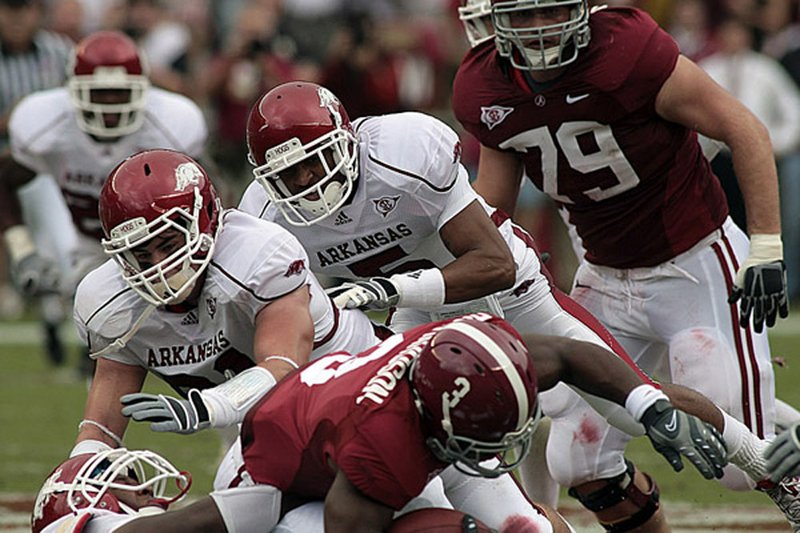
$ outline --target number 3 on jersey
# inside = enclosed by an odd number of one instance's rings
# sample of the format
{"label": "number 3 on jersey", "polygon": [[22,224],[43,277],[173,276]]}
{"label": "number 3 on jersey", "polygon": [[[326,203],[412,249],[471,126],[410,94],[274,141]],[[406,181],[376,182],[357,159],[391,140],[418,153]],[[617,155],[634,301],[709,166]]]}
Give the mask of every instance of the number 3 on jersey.
{"label": "number 3 on jersey", "polygon": [[[571,168],[585,174],[606,168],[610,169],[617,180],[616,184],[607,188],[594,187],[580,192],[595,201],[601,201],[621,193],[636,186],[640,179],[626,158],[614,137],[610,126],[591,121],[564,122],[558,129],[554,139],[546,126],[524,131],[499,144],[500,149],[512,149],[525,154],[531,148],[538,148],[541,154],[541,171],[543,178],[542,190],[556,201],[570,204],[575,202],[568,197],[558,193],[558,149],[560,149]],[[588,134],[592,135],[598,148],[596,152],[584,155],[577,138]]]}

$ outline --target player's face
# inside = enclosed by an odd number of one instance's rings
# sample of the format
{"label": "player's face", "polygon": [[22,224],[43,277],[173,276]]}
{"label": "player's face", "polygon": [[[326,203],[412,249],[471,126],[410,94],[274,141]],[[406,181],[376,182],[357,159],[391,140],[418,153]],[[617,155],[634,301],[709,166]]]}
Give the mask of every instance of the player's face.
{"label": "player's face", "polygon": [[[326,177],[326,170],[320,157],[313,156],[296,164],[289,167],[278,174],[278,178],[282,181],[292,196],[298,194],[308,189],[318,183]],[[334,157],[331,149],[324,150],[324,156],[330,168],[334,165]],[[319,200],[319,195],[315,193],[310,193],[306,196],[308,200]]]}
{"label": "player's face", "polygon": [[[515,28],[541,28],[555,24],[564,23],[570,19],[570,8],[566,6],[561,6],[553,5],[549,6],[545,5],[544,7],[533,8],[525,10],[513,11],[508,14],[509,20],[509,25]],[[560,39],[557,35],[552,37],[545,38],[543,43],[546,48],[550,46],[559,44]],[[523,44],[532,48],[537,48],[541,45],[539,39],[533,39]]]}
{"label": "player's face", "polygon": [[[137,491],[117,489],[109,489],[109,492],[115,496],[118,500],[132,509],[137,510],[145,506],[153,499],[153,491],[149,487]],[[126,475],[121,475],[116,478],[115,483],[130,485],[138,485],[138,480]]]}
{"label": "player's face", "polygon": [[185,235],[174,229],[168,229],[159,235],[151,239],[145,243],[132,249],[131,252],[142,271],[152,267],[160,263],[169,257],[185,245]]}
{"label": "player's face", "polygon": [[[131,91],[128,89],[93,89],[90,94],[91,102],[98,104],[128,104],[131,100]],[[103,113],[103,120],[107,128],[112,128],[119,125],[121,118],[121,113]]]}

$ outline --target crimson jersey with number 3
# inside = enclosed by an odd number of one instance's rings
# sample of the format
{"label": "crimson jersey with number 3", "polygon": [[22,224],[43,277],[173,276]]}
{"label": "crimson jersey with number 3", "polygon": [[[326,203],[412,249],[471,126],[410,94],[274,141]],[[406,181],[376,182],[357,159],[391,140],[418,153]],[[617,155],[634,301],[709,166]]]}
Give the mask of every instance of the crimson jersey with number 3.
{"label": "crimson jersey with number 3", "polygon": [[675,67],[679,53],[675,43],[645,12],[630,7],[597,10],[590,19],[591,39],[589,46],[580,52],[577,61],[555,80],[528,90],[518,71],[503,63],[491,42],[473,48],[464,59],[454,82],[453,105],[458,120],[487,147],[520,154],[527,174],[540,189],[567,208],[591,262],[618,268],[639,267],[657,265],[691,248],[701,238],[718,228],[728,214],[724,193],[701,152],[694,132],[659,117],[655,111],[655,97]]}

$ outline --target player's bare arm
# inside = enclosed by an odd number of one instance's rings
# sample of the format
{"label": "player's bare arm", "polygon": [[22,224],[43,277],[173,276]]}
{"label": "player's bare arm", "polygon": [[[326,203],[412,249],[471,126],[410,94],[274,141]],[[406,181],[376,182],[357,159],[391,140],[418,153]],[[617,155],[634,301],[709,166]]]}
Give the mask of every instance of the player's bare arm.
{"label": "player's bare arm", "polygon": [[674,70],[662,87],[656,99],[656,110],[659,115],[668,120],[682,124],[714,139],[723,141],[731,150],[735,172],[744,198],[747,215],[749,234],[776,234],[780,232],[780,223],[777,174],[771,142],[766,128],[744,105],[710,78],[703,70],[687,58],[680,56]]}
{"label": "player's bare arm", "polygon": [[377,533],[385,530],[391,525],[394,512],[390,507],[380,503],[366,496],[351,483],[344,473],[339,470],[325,500],[324,521],[326,531],[332,533]]}
{"label": "player's bare arm", "polygon": [[479,202],[474,201],[444,225],[440,231],[441,239],[456,259],[442,269],[446,290],[445,303],[459,302],[482,297],[511,287],[515,281],[516,271],[513,257],[507,245]]}
{"label": "player's bare arm", "polygon": [[299,366],[307,362],[312,351],[314,339],[314,326],[309,307],[309,290],[306,284],[264,307],[257,315],[255,321],[254,354],[259,365],[270,371],[277,381],[295,368],[283,358],[288,358]]}
{"label": "player's bare arm", "polygon": [[84,410],[83,420],[76,441],[78,443],[89,440],[102,442],[113,448],[121,445],[115,440],[114,435],[121,439],[124,434],[128,424],[128,419],[121,415],[117,400],[111,399],[117,399],[126,394],[141,391],[147,372],[144,368],[125,364],[104,358],[98,358],[95,373]]}
{"label": "player's bare arm", "polygon": [[513,216],[520,188],[522,175],[522,162],[515,154],[499,151],[481,144],[478,172],[477,177],[473,184],[473,188],[491,205],[505,211],[509,216]]}
{"label": "player's bare arm", "polygon": [[211,533],[224,533],[228,532],[224,521],[217,507],[211,497],[205,497],[200,500],[185,507],[160,514],[138,518],[114,530],[119,533],[140,533],[156,531],[169,531],[175,533],[189,533],[200,531]]}

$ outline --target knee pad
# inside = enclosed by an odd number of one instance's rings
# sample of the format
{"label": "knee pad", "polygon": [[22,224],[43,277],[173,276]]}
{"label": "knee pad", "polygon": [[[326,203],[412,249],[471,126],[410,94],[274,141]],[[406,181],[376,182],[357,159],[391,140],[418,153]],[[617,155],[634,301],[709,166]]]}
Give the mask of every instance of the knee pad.
{"label": "knee pad", "polygon": [[631,462],[626,460],[626,471],[615,477],[596,481],[604,483],[603,487],[593,491],[584,493],[573,488],[568,489],[569,495],[579,500],[584,507],[594,513],[609,510],[624,502],[631,502],[637,509],[634,513],[623,516],[614,516],[610,517],[605,513],[604,519],[599,519],[602,526],[608,531],[614,533],[619,533],[633,529],[647,522],[659,510],[659,493],[657,485],[646,473],[642,472],[651,486],[648,491],[644,492],[634,484],[635,467]]}

